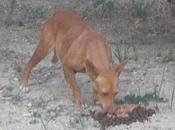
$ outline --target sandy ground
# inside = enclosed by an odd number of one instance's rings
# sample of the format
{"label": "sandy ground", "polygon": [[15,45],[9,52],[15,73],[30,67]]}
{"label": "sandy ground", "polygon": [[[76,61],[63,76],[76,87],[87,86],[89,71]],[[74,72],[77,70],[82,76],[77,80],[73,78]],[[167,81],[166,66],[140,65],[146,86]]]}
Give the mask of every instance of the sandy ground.
{"label": "sandy ground", "polygon": [[[13,25],[7,29],[2,23],[0,26],[0,130],[82,130],[100,130],[100,125],[89,116],[89,109],[95,109],[92,103],[92,91],[90,85],[89,78],[84,74],[78,74],[77,78],[82,94],[88,103],[88,107],[83,109],[76,106],[73,101],[73,97],[69,85],[65,82],[64,77],[60,63],[56,64],[51,64],[52,53],[48,56],[39,64],[32,71],[29,82],[30,93],[22,93],[19,89],[19,83],[24,66],[31,56],[38,42],[41,31],[41,24],[48,18],[39,19],[36,24],[29,26],[21,26]],[[168,53],[169,49],[175,47],[174,39],[173,37],[174,33],[163,33],[159,34],[149,34],[149,41],[152,44],[139,44],[135,47],[137,51],[135,53],[131,47],[129,50],[129,62],[120,78],[120,92],[117,98],[121,99],[128,94],[142,94],[154,91],[155,87],[159,88],[162,85],[161,96],[170,100],[165,103],[161,103],[151,102],[148,106],[154,109],[158,108],[156,115],[153,116],[143,123],[136,122],[128,126],[122,125],[108,128],[106,129],[113,130],[175,130],[175,104],[173,101],[173,106],[170,110],[170,103],[172,91],[174,86],[175,64],[174,62],[164,62],[165,57]],[[93,17],[87,18],[87,21],[95,28],[103,34],[107,41],[117,41],[129,34],[128,23],[126,19],[118,16],[119,17],[105,18],[100,19]],[[83,4],[84,1],[79,2],[77,8],[75,8],[78,1],[71,2],[71,4],[67,4],[68,0],[59,3],[53,10],[54,2],[45,1],[45,3],[33,1],[22,1],[22,0],[17,3],[23,2],[28,8],[32,5],[39,6],[41,5],[48,9],[48,17],[57,8],[66,8],[75,9],[82,16]],[[7,5],[6,1],[1,1],[0,12],[1,16],[3,16],[8,12],[3,10]],[[135,59],[137,55],[137,61]]]}

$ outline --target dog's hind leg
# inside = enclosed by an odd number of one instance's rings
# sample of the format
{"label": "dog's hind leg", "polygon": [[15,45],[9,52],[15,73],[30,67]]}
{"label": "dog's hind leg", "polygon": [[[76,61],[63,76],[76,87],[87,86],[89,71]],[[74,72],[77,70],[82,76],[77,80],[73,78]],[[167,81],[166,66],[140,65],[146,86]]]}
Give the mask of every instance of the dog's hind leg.
{"label": "dog's hind leg", "polygon": [[23,91],[28,91],[28,86],[27,88],[28,81],[32,68],[38,64],[50,51],[54,49],[54,42],[55,42],[52,34],[49,27],[45,26],[43,30],[43,31],[40,42],[39,43],[33,55],[30,60],[29,60],[25,66],[24,72],[23,73],[21,82],[20,87]]}

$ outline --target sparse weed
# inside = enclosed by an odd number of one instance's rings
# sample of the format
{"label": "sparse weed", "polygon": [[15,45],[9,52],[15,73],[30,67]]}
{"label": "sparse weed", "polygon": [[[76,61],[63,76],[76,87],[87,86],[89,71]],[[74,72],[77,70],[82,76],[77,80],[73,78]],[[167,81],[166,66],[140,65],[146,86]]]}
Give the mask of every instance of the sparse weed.
{"label": "sparse weed", "polygon": [[36,124],[40,122],[36,119],[32,119],[29,123],[30,124]]}
{"label": "sparse weed", "polygon": [[143,5],[145,4],[141,1],[136,0],[132,0],[133,10],[132,15],[136,17],[140,18],[144,20],[146,20],[146,19],[148,16],[148,10],[146,5]]}
{"label": "sparse weed", "polygon": [[174,18],[175,16],[175,0],[171,0],[171,13]]}
{"label": "sparse weed", "polygon": [[45,17],[45,12],[43,7],[42,6],[38,6],[40,7],[37,7],[30,11],[30,12],[27,17],[27,20],[31,22],[37,19]]}
{"label": "sparse weed", "polygon": [[13,86],[9,84],[10,85],[7,85],[3,86],[2,96],[5,97],[9,97],[14,96],[14,86]]}
{"label": "sparse weed", "polygon": [[5,87],[8,92],[12,92],[14,88],[15,87],[9,86],[7,86]]}
{"label": "sparse weed", "polygon": [[32,114],[33,118],[29,123],[30,124],[35,124],[39,123],[39,119],[40,121],[42,116],[41,114],[42,113],[38,111],[34,111]]}
{"label": "sparse weed", "polygon": [[173,104],[175,91],[175,87],[173,87],[173,89],[171,97],[170,108],[172,109],[173,108]]}
{"label": "sparse weed", "polygon": [[112,0],[108,0],[106,3],[106,7],[109,11],[113,11],[114,7],[114,2]]}
{"label": "sparse weed", "polygon": [[33,117],[36,118],[41,118],[41,113],[37,111],[35,112],[33,112]]}
{"label": "sparse weed", "polygon": [[12,23],[12,19],[16,5],[16,0],[11,0],[10,2],[10,6],[8,14],[6,19],[5,22],[6,27],[10,26]]}
{"label": "sparse weed", "polygon": [[83,118],[79,120],[80,126],[81,129],[85,129],[87,126],[86,122]]}
{"label": "sparse weed", "polygon": [[173,50],[170,50],[167,57],[168,61],[175,61],[175,49],[171,49]]}
{"label": "sparse weed", "polygon": [[57,112],[59,113],[64,112],[64,107],[61,105],[59,105],[56,109]]}
{"label": "sparse weed", "polygon": [[[114,60],[116,59],[121,63],[123,60],[128,59],[128,54],[129,48],[130,46],[126,44],[117,44],[113,43],[115,44],[115,48],[113,49],[113,53],[115,57]],[[121,43],[125,42],[121,40]]]}
{"label": "sparse weed", "polygon": [[172,16],[175,17],[175,3],[173,6],[172,4],[171,13],[172,11]]}
{"label": "sparse weed", "polygon": [[106,1],[104,0],[92,0],[92,4],[94,8],[96,8],[100,5]]}
{"label": "sparse weed", "polygon": [[108,11],[110,12],[114,10],[114,1],[112,0],[92,0],[92,5],[95,9],[96,15],[99,15],[97,13],[97,9],[100,9],[100,15],[102,18],[104,14],[107,10]]}

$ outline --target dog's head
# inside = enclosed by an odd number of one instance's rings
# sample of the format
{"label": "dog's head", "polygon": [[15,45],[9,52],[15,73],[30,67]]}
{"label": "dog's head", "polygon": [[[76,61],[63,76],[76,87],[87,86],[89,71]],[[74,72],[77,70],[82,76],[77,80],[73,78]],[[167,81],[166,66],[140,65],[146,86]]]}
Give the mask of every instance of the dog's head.
{"label": "dog's head", "polygon": [[113,102],[116,95],[118,94],[119,90],[119,83],[118,78],[120,75],[120,74],[124,68],[128,61],[126,60],[119,64],[115,67],[113,69],[102,72],[100,72],[99,73],[98,68],[94,67],[91,63],[88,63],[89,70],[91,71],[91,74],[93,74],[93,88],[97,98],[102,106],[103,109],[107,111],[110,111],[113,107]]}

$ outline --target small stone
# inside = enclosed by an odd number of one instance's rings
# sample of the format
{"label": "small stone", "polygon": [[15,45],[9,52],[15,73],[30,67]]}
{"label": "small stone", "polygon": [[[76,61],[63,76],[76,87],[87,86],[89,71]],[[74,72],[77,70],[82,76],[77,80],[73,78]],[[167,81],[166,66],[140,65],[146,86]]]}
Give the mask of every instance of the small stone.
{"label": "small stone", "polygon": [[32,103],[31,102],[26,105],[31,108],[32,107]]}
{"label": "small stone", "polygon": [[16,77],[14,77],[14,81],[18,81],[18,78]]}
{"label": "small stone", "polygon": [[8,105],[11,104],[7,101],[5,102],[7,106]]}
{"label": "small stone", "polygon": [[29,117],[33,114],[29,113],[23,113],[22,116],[25,117]]}
{"label": "small stone", "polygon": [[56,117],[56,113],[52,111],[50,112],[50,116],[54,117],[55,115]]}
{"label": "small stone", "polygon": [[126,95],[130,95],[131,94],[128,90],[126,93]]}
{"label": "small stone", "polygon": [[133,74],[137,74],[136,70],[135,72],[134,70]]}

